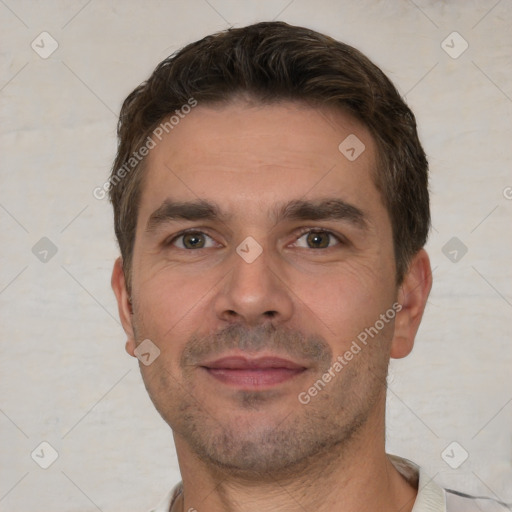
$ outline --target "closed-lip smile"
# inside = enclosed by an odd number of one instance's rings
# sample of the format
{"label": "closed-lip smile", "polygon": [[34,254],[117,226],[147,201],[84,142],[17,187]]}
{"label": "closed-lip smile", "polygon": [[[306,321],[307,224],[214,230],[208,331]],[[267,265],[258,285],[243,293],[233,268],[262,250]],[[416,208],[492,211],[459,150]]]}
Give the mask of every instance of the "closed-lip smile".
{"label": "closed-lip smile", "polygon": [[264,389],[284,382],[307,370],[305,366],[287,359],[282,358],[278,356],[267,356],[252,358],[241,356],[226,356],[200,365],[213,377],[226,384],[240,388],[249,389]]}

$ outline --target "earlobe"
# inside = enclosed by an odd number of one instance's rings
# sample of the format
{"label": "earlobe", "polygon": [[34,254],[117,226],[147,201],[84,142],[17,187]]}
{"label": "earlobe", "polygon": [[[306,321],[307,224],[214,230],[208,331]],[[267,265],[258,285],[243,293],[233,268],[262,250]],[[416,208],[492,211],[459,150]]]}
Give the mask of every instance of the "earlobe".
{"label": "earlobe", "polygon": [[132,323],[132,318],[133,312],[129,294],[126,288],[126,280],[124,274],[122,260],[121,258],[117,258],[114,264],[111,281],[111,285],[117,300],[119,316],[124,330],[127,336],[126,349],[128,354],[134,356],[135,345],[135,338]]}
{"label": "earlobe", "polygon": [[391,347],[391,358],[402,358],[408,355],[412,350],[414,344],[414,340],[420,324],[426,304],[432,285],[432,274],[428,255],[423,248],[413,257],[407,273],[400,287],[399,292],[398,301],[401,306],[401,310],[397,314],[395,320],[395,330]]}
{"label": "earlobe", "polygon": [[134,339],[129,339],[126,341],[125,348],[126,351],[130,356],[135,357],[135,349],[136,348]]}

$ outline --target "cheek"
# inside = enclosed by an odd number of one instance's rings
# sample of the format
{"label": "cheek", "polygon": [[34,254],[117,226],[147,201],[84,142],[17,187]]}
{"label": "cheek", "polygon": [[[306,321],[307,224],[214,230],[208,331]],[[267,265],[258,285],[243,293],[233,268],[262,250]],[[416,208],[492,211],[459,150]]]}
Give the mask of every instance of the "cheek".
{"label": "cheek", "polygon": [[299,301],[299,307],[305,310],[306,315],[315,317],[317,327],[324,331],[326,337],[344,340],[351,339],[366,327],[373,325],[380,315],[390,308],[394,300],[394,289],[389,271],[381,264],[374,262],[366,264],[360,262],[356,265],[348,263],[327,272],[303,273],[299,275],[289,275],[290,286]]}
{"label": "cheek", "polygon": [[169,266],[157,268],[153,267],[149,272],[139,274],[134,282],[134,294],[136,301],[134,312],[134,324],[136,328],[138,341],[148,338],[154,342],[160,350],[160,355],[157,361],[161,364],[141,369],[153,374],[160,367],[161,371],[170,371],[174,377],[173,381],[179,381],[183,378],[180,366],[180,357],[191,336],[203,333],[214,320],[212,316],[212,301],[224,281],[225,273],[214,270],[193,271]]}
{"label": "cheek", "polygon": [[210,298],[219,279],[210,272],[183,272],[175,268],[162,268],[139,280],[136,290],[136,294],[143,317],[151,323],[169,329],[174,326],[187,321],[187,317],[194,317],[205,305]]}

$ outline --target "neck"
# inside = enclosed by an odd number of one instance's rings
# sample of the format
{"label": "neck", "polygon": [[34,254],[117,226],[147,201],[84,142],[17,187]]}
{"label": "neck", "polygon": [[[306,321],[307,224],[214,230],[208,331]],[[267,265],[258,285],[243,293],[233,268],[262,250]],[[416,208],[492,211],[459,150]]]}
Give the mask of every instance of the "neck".
{"label": "neck", "polygon": [[404,478],[391,463],[385,452],[384,428],[374,429],[369,422],[343,446],[330,446],[328,452],[315,454],[315,458],[298,464],[285,473],[258,475],[241,474],[214,467],[197,458],[175,432],[176,447],[183,481],[183,493],[172,512],[178,512],[192,510],[214,512],[260,512],[273,511],[302,512],[306,510],[315,510],[319,512],[369,512],[377,509],[383,512],[390,511],[411,512],[417,492]]}

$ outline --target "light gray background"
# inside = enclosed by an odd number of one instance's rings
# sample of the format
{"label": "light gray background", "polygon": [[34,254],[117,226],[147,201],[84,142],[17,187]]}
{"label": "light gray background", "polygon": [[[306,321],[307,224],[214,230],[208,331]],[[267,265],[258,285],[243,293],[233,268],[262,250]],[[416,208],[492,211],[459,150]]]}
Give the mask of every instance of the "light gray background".
{"label": "light gray background", "polygon": [[[320,30],[361,49],[391,77],[418,117],[421,137],[430,160],[434,228],[428,246],[434,270],[434,287],[413,354],[391,365],[387,438],[389,451],[421,463],[436,481],[462,490],[512,501],[512,362],[511,323],[512,303],[511,262],[512,178],[511,167],[512,61],[512,0],[434,2],[430,1],[235,0],[147,1],[28,1],[0,0],[1,177],[0,200],[1,442],[0,511],[144,511],[155,505],[180,477],[169,427],[158,416],[145,392],[136,361],[125,354],[123,336],[109,282],[112,264],[117,254],[109,203],[93,197],[92,190],[105,182],[114,155],[116,115],[125,96],[148,75],[157,63],[181,46],[214,31],[264,20],[278,19]],[[30,47],[33,40],[40,53],[52,48],[44,30],[58,42],[58,49],[45,59]],[[442,451],[454,441],[458,443],[447,450],[452,466],[468,452],[469,458],[454,470],[442,459]],[[38,465],[50,462],[51,448],[38,446],[46,440],[59,455],[46,471]],[[45,236],[58,248],[54,257],[43,245],[33,246]],[[453,236],[459,245],[442,249]]]}

